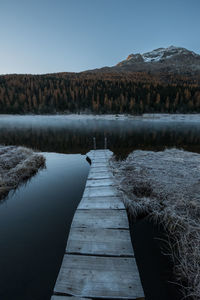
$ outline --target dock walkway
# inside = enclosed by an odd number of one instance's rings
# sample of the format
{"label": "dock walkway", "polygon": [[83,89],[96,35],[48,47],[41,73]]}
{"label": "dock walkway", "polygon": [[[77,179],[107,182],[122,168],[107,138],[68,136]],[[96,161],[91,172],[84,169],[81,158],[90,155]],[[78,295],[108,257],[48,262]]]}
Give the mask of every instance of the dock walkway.
{"label": "dock walkway", "polygon": [[54,289],[54,294],[50,300],[85,299],[144,299],[144,295],[135,259],[130,237],[129,226],[127,215],[124,205],[120,198],[120,195],[114,182],[113,176],[108,165],[109,158],[112,156],[112,152],[108,150],[92,150],[87,155],[92,162],[86,185],[82,199],[75,213],[71,227],[65,253],[59,274]]}

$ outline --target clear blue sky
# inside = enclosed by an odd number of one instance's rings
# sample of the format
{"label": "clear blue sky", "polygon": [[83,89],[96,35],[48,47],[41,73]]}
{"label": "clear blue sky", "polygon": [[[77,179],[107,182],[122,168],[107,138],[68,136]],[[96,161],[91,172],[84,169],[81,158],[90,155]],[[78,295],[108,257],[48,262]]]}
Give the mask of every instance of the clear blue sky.
{"label": "clear blue sky", "polygon": [[11,73],[44,73],[66,71],[80,71],[93,68],[113,65],[125,58],[131,53],[146,52],[159,47],[166,47],[170,45],[183,46],[200,54],[200,0],[170,0],[166,1],[158,0],[37,0],[0,0],[0,74]]}

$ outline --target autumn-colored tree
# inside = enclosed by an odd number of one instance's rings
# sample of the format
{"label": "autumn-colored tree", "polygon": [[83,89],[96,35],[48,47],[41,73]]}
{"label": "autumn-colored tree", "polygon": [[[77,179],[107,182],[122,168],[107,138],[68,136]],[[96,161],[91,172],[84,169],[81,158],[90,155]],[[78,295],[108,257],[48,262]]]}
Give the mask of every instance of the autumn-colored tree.
{"label": "autumn-colored tree", "polygon": [[162,81],[162,76],[158,77],[145,73],[106,73],[84,72],[79,74],[71,73],[63,73],[44,75],[8,75],[0,76],[0,113],[26,113],[30,112],[37,113],[74,112],[79,112],[83,111],[99,113],[130,113],[134,114],[151,112],[180,112],[184,113],[193,112],[200,112],[200,80],[184,78],[184,76],[176,76],[170,75]]}

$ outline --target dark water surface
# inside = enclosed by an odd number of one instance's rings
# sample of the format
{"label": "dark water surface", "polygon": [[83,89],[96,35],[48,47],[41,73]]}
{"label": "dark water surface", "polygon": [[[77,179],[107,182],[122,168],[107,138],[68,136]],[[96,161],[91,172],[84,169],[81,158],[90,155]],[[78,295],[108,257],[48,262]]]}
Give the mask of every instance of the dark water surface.
{"label": "dark water surface", "polygon": [[63,256],[69,230],[74,212],[81,198],[89,169],[89,165],[84,156],[78,155],[68,155],[52,153],[46,153],[46,169],[41,171],[26,184],[20,187],[14,194],[10,193],[8,197],[0,206],[0,300],[49,300]]}
{"label": "dark water surface", "polygon": [[173,121],[169,122],[160,120],[133,120],[129,119],[123,120],[95,120],[83,118],[79,120],[62,116],[0,116],[0,144],[11,145],[24,145],[45,152],[53,152],[70,154],[73,153],[79,153],[86,154],[93,146],[93,138],[95,135],[97,142],[97,147],[100,148],[104,147],[104,138],[106,135],[108,142],[108,148],[120,156],[125,157],[132,151],[136,149],[155,150],[162,150],[166,148],[176,147],[191,151],[200,153],[200,122],[192,121]]}
{"label": "dark water surface", "polygon": [[178,122],[130,120],[91,120],[83,119],[79,120],[60,116],[0,116],[0,144],[9,145],[23,145],[44,152],[53,152],[45,153],[46,159],[46,169],[42,170],[27,183],[18,188],[15,193],[10,192],[6,200],[0,203],[0,300],[49,300],[62,259],[73,215],[81,197],[89,169],[89,165],[82,154],[86,154],[93,146],[93,136],[97,137],[97,148],[103,148],[105,135],[108,141],[108,147],[120,158],[124,158],[132,151],[136,149],[157,150],[174,147],[182,148],[186,150],[200,153],[200,122]]}
{"label": "dark water surface", "polygon": [[130,232],[134,249],[136,260],[140,274],[140,276],[145,294],[145,300],[183,300],[183,295],[181,292],[180,286],[176,282],[175,277],[173,273],[173,264],[169,257],[166,253],[169,253],[169,249],[167,248],[166,239],[164,228],[160,225],[154,223],[147,217],[143,217],[133,222],[129,217]]}

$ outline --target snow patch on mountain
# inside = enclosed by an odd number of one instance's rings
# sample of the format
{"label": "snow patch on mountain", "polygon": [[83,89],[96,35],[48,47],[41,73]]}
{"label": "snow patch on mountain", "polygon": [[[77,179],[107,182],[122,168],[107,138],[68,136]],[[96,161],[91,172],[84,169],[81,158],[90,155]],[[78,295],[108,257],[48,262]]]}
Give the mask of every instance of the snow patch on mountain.
{"label": "snow patch on mountain", "polygon": [[142,56],[144,60],[144,62],[154,62],[159,61],[163,59],[168,59],[176,55],[184,54],[186,55],[191,54],[189,55],[197,56],[197,54],[184,48],[172,46],[171,46],[167,48],[160,48],[153,50],[153,51],[142,54]]}
{"label": "snow patch on mountain", "polygon": [[189,55],[195,57],[199,57],[199,55],[194,52],[181,47],[169,46],[171,47],[165,48],[159,48],[152,51],[141,54],[137,53],[138,54],[130,54],[124,62],[124,63],[128,61],[133,62],[144,62],[148,63],[153,62],[158,62],[162,60],[164,60],[180,55]]}

